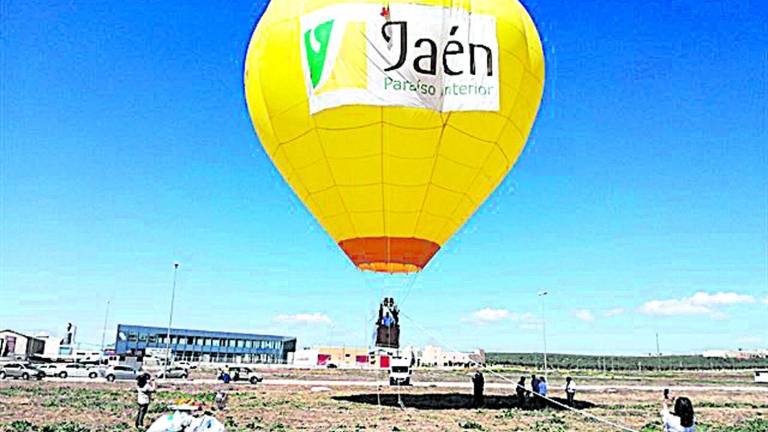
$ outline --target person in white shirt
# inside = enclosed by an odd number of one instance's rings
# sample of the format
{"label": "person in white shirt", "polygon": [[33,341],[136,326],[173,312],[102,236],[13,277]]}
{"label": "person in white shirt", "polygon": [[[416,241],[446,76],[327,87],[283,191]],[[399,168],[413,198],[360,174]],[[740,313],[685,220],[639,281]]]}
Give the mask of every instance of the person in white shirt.
{"label": "person in white shirt", "polygon": [[[694,412],[691,400],[686,397],[673,398],[668,398],[665,391],[665,397],[662,403],[662,408],[660,412],[662,418],[663,428],[664,432],[695,432],[695,421]],[[670,413],[668,403],[674,402],[674,410]]]}
{"label": "person in white shirt", "polygon": [[137,377],[137,384],[136,388],[137,392],[137,400],[139,408],[135,424],[136,428],[143,429],[144,425],[144,418],[148,410],[151,400],[151,394],[155,391],[156,387],[154,379],[147,374],[142,374]]}
{"label": "person in white shirt", "polygon": [[571,377],[567,377],[566,380],[565,391],[567,399],[567,405],[573,408],[574,404],[574,399],[576,391],[575,381]]}

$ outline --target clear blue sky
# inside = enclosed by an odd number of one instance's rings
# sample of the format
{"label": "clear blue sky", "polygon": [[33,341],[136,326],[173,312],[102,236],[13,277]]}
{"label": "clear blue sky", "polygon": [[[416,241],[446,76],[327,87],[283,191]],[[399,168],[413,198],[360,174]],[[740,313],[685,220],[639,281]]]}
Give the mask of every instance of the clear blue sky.
{"label": "clear blue sky", "polygon": [[[768,12],[760,2],[655,1],[589,2],[527,0],[526,5],[540,28],[548,61],[544,101],[528,145],[517,166],[495,194],[413,282],[413,288],[394,290],[404,301],[403,342],[510,351],[541,350],[539,290],[549,290],[545,305],[550,351],[644,353],[655,351],[654,332],[660,332],[663,352],[689,352],[710,348],[767,347],[768,339]],[[173,261],[181,262],[174,324],[186,327],[298,335],[300,344],[367,344],[372,330],[366,323],[386,282],[357,272],[292,194],[261,149],[246,113],[242,85],[243,58],[249,37],[264,1],[198,2],[91,1],[39,2],[4,0],[0,12],[0,327],[61,334],[67,321],[78,323],[82,342],[99,343],[106,300],[111,300],[109,340],[117,323],[166,325]]]}

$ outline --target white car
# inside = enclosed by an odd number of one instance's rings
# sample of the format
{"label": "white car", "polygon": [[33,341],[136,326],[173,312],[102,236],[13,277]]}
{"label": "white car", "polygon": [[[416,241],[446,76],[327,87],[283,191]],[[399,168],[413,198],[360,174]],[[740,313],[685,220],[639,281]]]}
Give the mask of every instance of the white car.
{"label": "white car", "polygon": [[156,375],[159,378],[167,378],[188,379],[189,375],[188,370],[182,367],[172,367],[166,370],[164,369],[159,371]]}
{"label": "white car", "polygon": [[59,367],[61,366],[58,364],[41,364],[43,365],[38,365],[35,367],[39,370],[44,372],[46,377],[53,377],[57,376],[60,371]]}
{"label": "white car", "polygon": [[113,366],[109,366],[104,372],[104,377],[110,382],[117,380],[132,380],[136,379],[140,375],[139,371],[129,366],[121,365],[117,365]]}
{"label": "white car", "polygon": [[75,363],[70,364],[62,364],[58,365],[57,372],[54,376],[64,379],[69,377],[80,378],[89,378],[94,379],[100,376],[100,371],[96,367]]}
{"label": "white car", "polygon": [[196,369],[198,365],[189,362],[187,361],[178,361],[173,363],[173,365],[179,367],[184,368],[188,370],[191,369]]}

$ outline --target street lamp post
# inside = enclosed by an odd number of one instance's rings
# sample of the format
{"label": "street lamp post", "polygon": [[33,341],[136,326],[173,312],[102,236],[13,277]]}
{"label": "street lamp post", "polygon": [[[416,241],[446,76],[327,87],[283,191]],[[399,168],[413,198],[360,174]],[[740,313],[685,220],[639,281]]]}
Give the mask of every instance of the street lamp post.
{"label": "street lamp post", "polygon": [[174,305],[176,284],[177,280],[177,271],[179,267],[179,263],[174,263],[174,267],[172,289],[172,294],[170,306],[169,318],[169,322],[166,337],[166,346],[167,350],[164,371],[165,371],[164,376],[168,376],[168,368],[170,363],[171,347],[170,333],[172,324]]}
{"label": "street lamp post", "polygon": [[104,320],[102,336],[101,343],[101,351],[100,356],[104,356],[105,345],[105,341],[106,329],[108,321],[109,310],[110,306],[110,300],[107,300],[106,304],[106,308]]}
{"label": "street lamp post", "polygon": [[538,295],[540,298],[541,312],[542,326],[543,346],[544,350],[543,354],[544,368],[544,374],[545,380],[548,380],[547,348],[546,325],[544,310],[544,302],[543,298],[548,295],[548,291],[543,291],[538,293]]}

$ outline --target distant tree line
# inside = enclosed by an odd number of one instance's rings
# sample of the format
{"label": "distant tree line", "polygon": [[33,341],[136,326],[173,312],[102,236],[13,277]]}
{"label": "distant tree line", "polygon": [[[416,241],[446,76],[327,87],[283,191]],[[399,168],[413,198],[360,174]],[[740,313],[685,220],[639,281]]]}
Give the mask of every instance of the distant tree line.
{"label": "distant tree line", "polygon": [[[547,354],[548,367],[554,369],[584,369],[609,371],[654,370],[701,370],[724,369],[768,369],[768,358],[760,358],[742,359],[705,357],[701,355],[676,355],[620,356],[610,356],[559,354]],[[521,366],[529,368],[543,369],[543,353],[509,353],[487,352],[485,362],[489,365],[498,365]]]}

